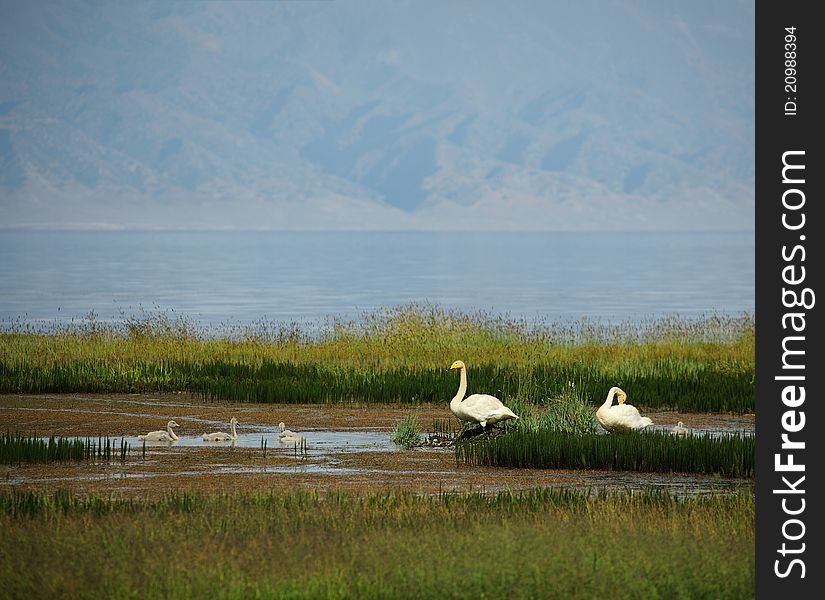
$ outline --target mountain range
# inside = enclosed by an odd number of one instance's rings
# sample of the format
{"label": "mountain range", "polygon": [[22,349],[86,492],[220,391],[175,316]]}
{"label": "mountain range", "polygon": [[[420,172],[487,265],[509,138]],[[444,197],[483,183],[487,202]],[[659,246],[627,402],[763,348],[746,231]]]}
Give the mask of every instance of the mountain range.
{"label": "mountain range", "polygon": [[754,200],[754,10],[752,2],[280,2],[1,2],[0,13],[0,227],[13,228],[626,230],[753,229]]}

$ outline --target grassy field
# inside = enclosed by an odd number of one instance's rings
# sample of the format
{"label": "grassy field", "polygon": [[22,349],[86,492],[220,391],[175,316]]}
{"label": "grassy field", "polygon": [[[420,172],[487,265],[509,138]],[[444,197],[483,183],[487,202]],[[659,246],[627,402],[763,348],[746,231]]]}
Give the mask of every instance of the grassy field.
{"label": "grassy field", "polygon": [[566,325],[534,323],[477,313],[455,313],[428,306],[410,306],[366,316],[357,323],[331,321],[317,326],[269,323],[204,331],[183,320],[157,315],[102,326],[92,318],[78,323],[36,329],[26,325],[9,325],[0,335],[0,393],[119,392],[191,391],[211,400],[295,403],[364,401],[416,403],[449,401],[458,387],[457,377],[446,369],[458,357],[469,365],[470,392],[494,393],[504,400],[530,388],[532,403],[545,403],[572,384],[591,402],[600,404],[611,386],[621,385],[634,405],[700,412],[754,412],[754,322],[748,314],[737,318],[665,319],[639,324],[594,325],[585,321]]}
{"label": "grassy field", "polygon": [[78,497],[68,494],[0,493],[0,585],[8,598],[59,597],[385,598],[544,597],[585,598],[747,598],[754,594],[754,501],[751,493],[682,499],[656,494],[617,494],[590,499],[584,493],[540,490],[523,494],[419,496],[395,492],[358,496],[332,493],[323,498],[308,492],[211,496],[170,495],[154,502]]}

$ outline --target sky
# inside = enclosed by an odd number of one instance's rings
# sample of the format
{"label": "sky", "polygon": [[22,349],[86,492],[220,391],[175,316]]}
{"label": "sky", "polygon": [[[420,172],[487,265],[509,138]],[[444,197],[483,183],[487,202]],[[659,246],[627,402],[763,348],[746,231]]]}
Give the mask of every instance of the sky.
{"label": "sky", "polygon": [[0,227],[20,229],[351,229],[616,231],[621,230],[752,230],[754,205],[754,8],[752,2],[342,2],[0,2]]}

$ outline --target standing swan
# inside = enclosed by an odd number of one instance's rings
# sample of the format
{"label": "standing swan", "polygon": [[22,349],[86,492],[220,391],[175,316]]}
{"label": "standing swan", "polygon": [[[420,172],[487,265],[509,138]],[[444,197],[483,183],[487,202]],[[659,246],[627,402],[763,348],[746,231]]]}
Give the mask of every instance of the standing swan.
{"label": "standing swan", "polygon": [[167,442],[176,441],[180,438],[173,432],[172,427],[180,427],[174,420],[170,420],[167,424],[167,430],[163,430],[153,431],[146,434],[138,436],[138,440],[151,441],[158,441]]}
{"label": "standing swan", "polygon": [[456,360],[449,369],[460,369],[460,385],[457,393],[450,403],[450,409],[457,418],[463,421],[479,423],[485,429],[490,425],[509,419],[519,419],[519,417],[508,408],[497,398],[491,395],[477,394],[464,398],[467,388],[467,372],[465,363],[460,360]]}
{"label": "standing swan", "polygon": [[296,445],[302,442],[304,438],[296,433],[286,429],[284,424],[286,423],[283,422],[279,423],[279,436],[280,442],[285,444],[292,445]]}
{"label": "standing swan", "polygon": [[232,417],[230,421],[231,435],[223,432],[219,432],[203,434],[203,441],[211,441],[215,442],[220,441],[233,441],[237,439],[236,426],[238,422],[236,418]]}
{"label": "standing swan", "polygon": [[[652,424],[652,420],[647,417],[641,417],[639,412],[634,406],[625,404],[624,403],[627,397],[626,393],[618,387],[612,387],[609,391],[606,399],[602,406],[596,411],[596,417],[603,428],[609,432],[616,432],[642,429]],[[618,395],[618,405],[612,406],[614,395]]]}

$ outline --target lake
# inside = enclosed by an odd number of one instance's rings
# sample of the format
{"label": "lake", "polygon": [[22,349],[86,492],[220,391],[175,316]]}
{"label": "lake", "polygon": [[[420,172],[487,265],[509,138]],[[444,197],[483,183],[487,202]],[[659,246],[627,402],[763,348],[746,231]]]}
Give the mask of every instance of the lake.
{"label": "lake", "polygon": [[54,232],[0,231],[0,321],[6,324],[17,318],[32,322],[77,319],[93,311],[102,322],[140,311],[175,311],[206,325],[253,322],[261,319],[281,321],[318,321],[328,316],[353,318],[377,308],[426,301],[448,308],[479,309],[521,317],[568,321],[584,317],[595,319],[636,320],[675,313],[691,317],[714,312],[733,314],[754,310],[754,234],[750,232],[720,233],[446,233],[424,232]]}

